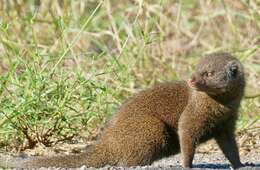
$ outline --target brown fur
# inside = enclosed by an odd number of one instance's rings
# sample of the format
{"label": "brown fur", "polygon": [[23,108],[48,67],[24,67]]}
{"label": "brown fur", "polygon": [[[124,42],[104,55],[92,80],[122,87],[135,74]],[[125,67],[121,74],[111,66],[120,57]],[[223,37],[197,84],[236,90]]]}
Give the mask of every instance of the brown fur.
{"label": "brown fur", "polygon": [[[226,53],[215,53],[202,59],[199,64],[189,83],[182,81],[176,81],[172,83],[166,83],[158,85],[148,90],[141,92],[124,103],[117,112],[109,125],[102,134],[100,139],[83,154],[75,155],[53,157],[33,158],[23,161],[9,161],[6,166],[13,167],[25,167],[29,168],[42,167],[78,167],[85,165],[88,167],[101,167],[106,165],[121,166],[126,166],[147,165],[158,159],[177,153],[181,150],[182,156],[182,167],[192,167],[192,162],[196,146],[200,143],[212,138],[215,138],[221,149],[234,168],[238,168],[242,165],[239,159],[238,149],[235,141],[234,132],[238,109],[244,90],[244,78],[242,66],[238,60]],[[4,166],[3,160],[0,165]],[[208,77],[208,72],[211,72]]]}

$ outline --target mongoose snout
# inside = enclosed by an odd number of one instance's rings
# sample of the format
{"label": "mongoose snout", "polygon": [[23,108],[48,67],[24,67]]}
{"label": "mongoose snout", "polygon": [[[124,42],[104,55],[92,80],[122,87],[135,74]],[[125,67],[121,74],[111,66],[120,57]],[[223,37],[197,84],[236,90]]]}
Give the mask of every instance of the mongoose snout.
{"label": "mongoose snout", "polygon": [[189,80],[187,80],[188,85],[192,88],[196,90],[202,90],[206,88],[205,83],[205,82],[202,78],[201,79],[199,75],[195,74],[193,74]]}

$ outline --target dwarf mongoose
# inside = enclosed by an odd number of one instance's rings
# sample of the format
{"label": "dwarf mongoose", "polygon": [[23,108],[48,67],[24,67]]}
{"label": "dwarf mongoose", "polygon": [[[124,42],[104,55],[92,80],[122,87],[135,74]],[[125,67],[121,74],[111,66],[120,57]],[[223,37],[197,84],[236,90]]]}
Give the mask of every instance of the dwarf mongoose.
{"label": "dwarf mongoose", "polygon": [[131,98],[122,105],[114,116],[110,124],[103,132],[99,140],[84,153],[76,155],[70,155],[66,156],[31,158],[24,160],[13,160],[4,162],[5,160],[0,161],[1,166],[27,168],[52,167],[78,167],[85,165],[88,167],[102,167],[106,165],[119,166],[128,166],[147,165],[160,158],[181,152],[182,156],[182,161],[181,163],[183,167],[192,167],[192,162],[196,146],[201,143],[209,139],[214,138],[223,152],[234,168],[242,167],[234,134],[235,125],[238,115],[238,110],[244,91],[245,84],[243,68],[239,60],[227,53],[213,53],[201,59],[197,67],[190,80],[186,81],[176,81],[169,83],[160,84],[150,89],[143,91]]}

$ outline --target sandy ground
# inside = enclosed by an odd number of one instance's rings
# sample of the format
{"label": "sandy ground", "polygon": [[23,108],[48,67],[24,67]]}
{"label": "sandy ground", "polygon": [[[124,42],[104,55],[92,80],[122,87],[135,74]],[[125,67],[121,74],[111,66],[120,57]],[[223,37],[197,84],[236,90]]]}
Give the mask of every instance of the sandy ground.
{"label": "sandy ground", "polygon": [[[228,161],[224,156],[213,139],[199,146],[195,155],[193,162],[193,169],[218,169],[216,170],[230,169],[230,165]],[[242,163],[252,163],[255,165],[241,168],[239,169],[244,170],[260,170],[260,134],[259,129],[254,133],[248,132],[239,136],[237,139],[239,145],[240,155]],[[169,169],[178,170],[184,169],[180,167],[180,154],[159,160],[148,166],[128,167],[129,168],[121,167],[112,167],[108,166],[103,168],[98,168],[101,170],[139,170],[137,169],[146,170],[155,170],[159,169],[164,170],[171,170]],[[28,156],[51,155],[61,154],[79,153],[85,151],[86,143],[71,145],[73,144],[62,144],[57,147],[46,148],[40,146],[32,150],[28,150],[24,152],[26,158]],[[40,170],[66,170],[63,168],[40,168]],[[92,168],[80,167],[72,170],[84,170],[88,169],[93,170],[96,168]],[[0,153],[0,156],[6,155],[4,157],[8,155],[6,152]],[[23,156],[21,155],[13,154],[10,156]],[[92,143],[91,142],[86,144],[88,145]]]}
{"label": "sandy ground", "polygon": [[[229,163],[223,155],[224,154],[218,153],[213,153],[207,154],[197,153],[195,156],[193,163],[194,166],[193,169],[209,169],[207,170],[214,169],[222,170],[227,169],[231,169]],[[140,170],[158,170],[156,169],[167,170],[173,169],[176,170],[181,170],[185,169],[180,167],[180,155],[176,155],[171,157],[162,159],[155,162],[151,165],[147,166],[129,167],[128,168],[122,167],[112,167],[108,166],[103,168],[99,168],[99,170]],[[247,162],[249,163],[253,163],[254,165],[249,166],[241,168],[239,169],[244,170],[260,170],[260,154],[256,152],[256,153],[251,152],[253,153],[250,153],[245,156],[241,156],[241,159],[243,163]],[[40,168],[40,170],[93,170],[96,168],[87,168],[83,166],[84,167],[72,169],[58,168]]]}

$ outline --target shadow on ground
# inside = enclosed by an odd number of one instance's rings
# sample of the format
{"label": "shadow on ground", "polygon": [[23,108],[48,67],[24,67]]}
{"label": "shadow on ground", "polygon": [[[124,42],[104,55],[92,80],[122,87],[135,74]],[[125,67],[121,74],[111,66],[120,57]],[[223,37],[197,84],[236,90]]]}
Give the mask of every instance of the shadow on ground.
{"label": "shadow on ground", "polygon": [[[202,164],[197,164],[193,165],[193,168],[198,169],[231,169],[230,164],[216,164],[210,163],[206,164],[208,163],[204,163]],[[260,164],[253,164],[249,165],[238,169],[258,169],[260,170]]]}

